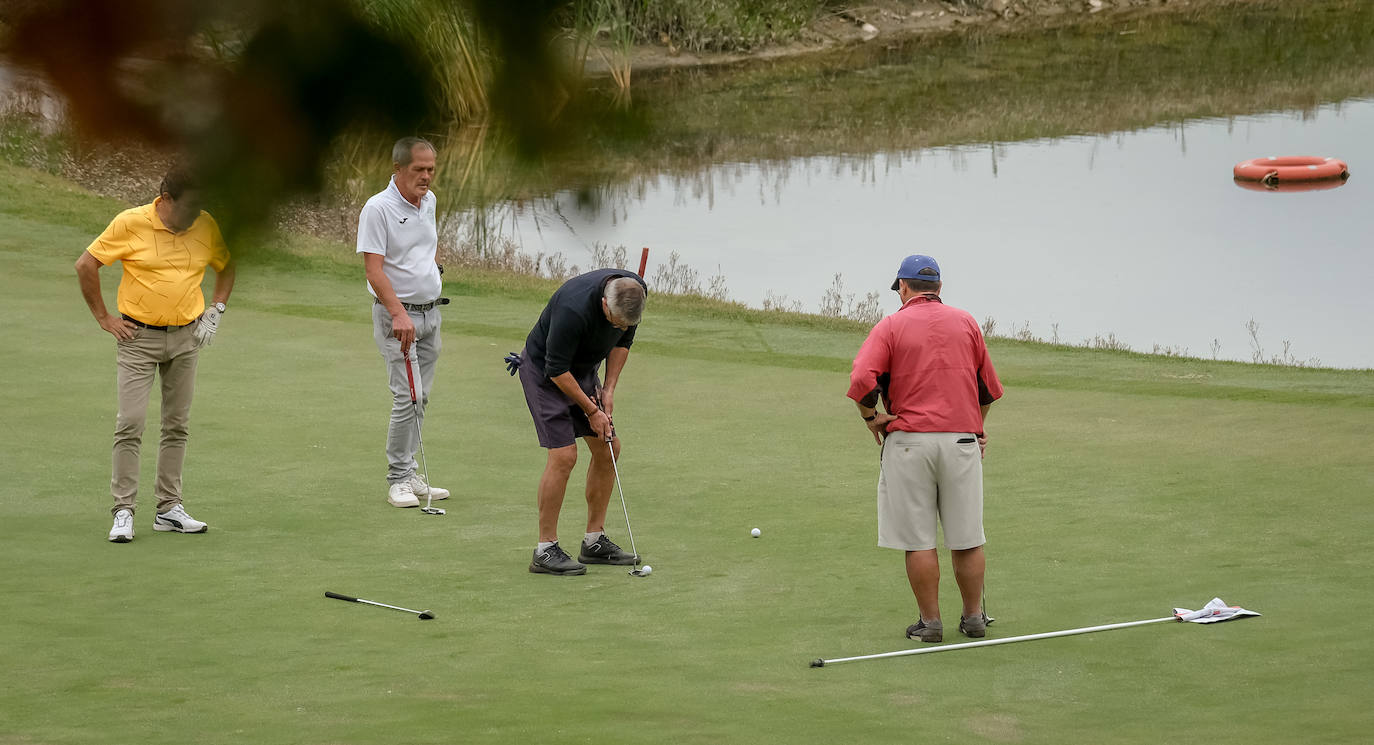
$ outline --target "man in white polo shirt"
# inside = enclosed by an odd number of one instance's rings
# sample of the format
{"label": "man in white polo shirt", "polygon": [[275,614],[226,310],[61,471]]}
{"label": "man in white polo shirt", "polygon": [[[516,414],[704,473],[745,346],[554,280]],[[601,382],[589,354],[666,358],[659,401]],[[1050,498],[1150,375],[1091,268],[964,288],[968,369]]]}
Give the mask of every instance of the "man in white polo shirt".
{"label": "man in white polo shirt", "polygon": [[[369,199],[360,213],[356,252],[363,255],[368,288],[373,297],[374,339],[388,367],[390,387],[393,399],[386,449],[388,461],[388,502],[397,507],[417,507],[421,496],[441,501],[449,496],[449,491],[428,485],[418,474],[415,456],[419,443],[424,407],[428,402],[442,341],[440,308],[449,301],[440,297],[442,267],[437,264],[436,198],[429,189],[435,171],[436,151],[430,142],[410,136],[397,141],[393,149],[393,176],[387,188]],[[411,399],[406,367],[407,355],[411,361],[421,407],[418,421]]]}

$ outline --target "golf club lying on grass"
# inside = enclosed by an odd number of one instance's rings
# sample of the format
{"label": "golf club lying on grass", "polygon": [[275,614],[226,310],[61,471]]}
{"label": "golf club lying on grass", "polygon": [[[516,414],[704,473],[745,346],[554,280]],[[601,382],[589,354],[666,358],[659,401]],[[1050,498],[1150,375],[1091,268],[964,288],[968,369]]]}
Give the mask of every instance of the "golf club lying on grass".
{"label": "golf club lying on grass", "polygon": [[1213,623],[1248,616],[1257,616],[1261,614],[1235,606],[1228,606],[1219,598],[1215,598],[1202,609],[1197,611],[1175,608],[1174,615],[1159,618],[1078,628],[1058,631],[965,643],[909,649],[890,652],[831,659],[816,659],[809,664],[812,668],[837,663],[941,652],[1082,634],[1172,621],[1200,623]]}
{"label": "golf club lying on grass", "polygon": [[[411,367],[411,360],[407,350],[403,352],[410,394],[415,420],[425,483],[428,488],[429,478],[423,443],[421,419],[422,415],[417,398],[414,377]],[[432,488],[426,492],[426,504],[420,511],[425,514],[438,515],[446,514],[445,509],[432,507]]]}
{"label": "golf club lying on grass", "polygon": [[433,612],[428,610],[419,611],[340,594],[329,591],[325,591],[325,597],[337,599],[346,601],[371,605],[405,612],[417,615],[420,620],[430,620],[435,618]]}

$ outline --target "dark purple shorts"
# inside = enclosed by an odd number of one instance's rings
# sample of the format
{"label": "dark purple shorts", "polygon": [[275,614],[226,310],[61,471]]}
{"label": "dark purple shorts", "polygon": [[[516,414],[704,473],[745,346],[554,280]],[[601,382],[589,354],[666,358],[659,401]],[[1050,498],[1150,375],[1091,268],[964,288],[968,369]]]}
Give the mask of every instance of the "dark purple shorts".
{"label": "dark purple shorts", "polygon": [[[575,444],[578,438],[596,435],[583,411],[564,394],[541,369],[536,369],[522,349],[519,375],[527,404],[531,413],[540,445],[548,449],[564,447]],[[576,381],[583,392],[594,399],[600,383],[597,373],[593,371]]]}

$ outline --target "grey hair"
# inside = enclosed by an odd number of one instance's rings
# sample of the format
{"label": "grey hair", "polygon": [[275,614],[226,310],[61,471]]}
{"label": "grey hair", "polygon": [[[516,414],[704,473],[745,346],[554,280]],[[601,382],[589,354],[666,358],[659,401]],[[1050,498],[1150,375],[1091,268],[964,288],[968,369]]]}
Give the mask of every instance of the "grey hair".
{"label": "grey hair", "polygon": [[413,151],[415,147],[422,146],[437,154],[436,150],[432,143],[422,138],[416,137],[405,137],[396,141],[393,147],[393,164],[403,168],[407,167],[414,160]]}
{"label": "grey hair", "polygon": [[640,323],[645,303],[645,291],[638,281],[627,277],[621,277],[610,282],[605,286],[604,297],[613,316],[624,321],[630,326],[635,326]]}

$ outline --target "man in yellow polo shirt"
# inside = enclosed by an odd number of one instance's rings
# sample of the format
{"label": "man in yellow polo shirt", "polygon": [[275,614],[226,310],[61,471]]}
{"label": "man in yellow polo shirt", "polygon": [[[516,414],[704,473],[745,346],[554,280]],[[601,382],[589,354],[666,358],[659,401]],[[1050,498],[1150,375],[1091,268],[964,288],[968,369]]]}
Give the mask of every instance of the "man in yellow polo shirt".
{"label": "man in yellow polo shirt", "polygon": [[[112,483],[114,524],[107,539],[124,544],[135,537],[132,522],[138,485],[140,449],[150,391],[155,377],[161,376],[161,433],[155,489],[158,513],[153,524],[154,531],[204,533],[209,526],[188,516],[181,503],[182,474],[198,351],[212,341],[234,283],[234,268],[222,236],[212,216],[200,209],[198,188],[189,172],[175,166],[163,178],[159,196],[150,204],[122,211],[77,261],[75,266],[84,298],[99,326],[116,338],[118,409],[113,449]],[[118,315],[109,314],[102,296],[98,270],[116,261],[122,262],[123,275],[117,295]],[[201,287],[206,265],[215,268],[216,276],[212,308],[206,309]]]}

